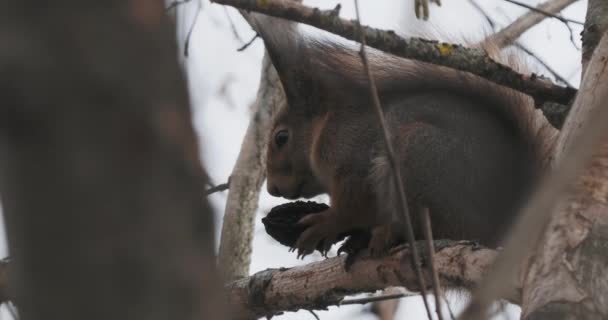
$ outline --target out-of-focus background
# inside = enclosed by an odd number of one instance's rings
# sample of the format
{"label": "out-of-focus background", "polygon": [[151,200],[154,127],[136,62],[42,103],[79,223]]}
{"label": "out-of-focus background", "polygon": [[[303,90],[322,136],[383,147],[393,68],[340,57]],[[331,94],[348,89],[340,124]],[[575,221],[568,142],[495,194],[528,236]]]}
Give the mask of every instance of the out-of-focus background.
{"label": "out-of-focus background", "polygon": [[[259,81],[263,44],[260,38],[242,52],[236,51],[253,37],[255,33],[234,9],[211,3],[207,0],[190,0],[176,7],[176,19],[181,61],[188,78],[194,114],[195,126],[201,137],[200,143],[204,152],[205,166],[214,184],[224,183],[229,176],[239,151],[248,122]],[[469,0],[442,0],[442,7],[432,5],[429,21],[417,20],[413,13],[413,0],[364,0],[360,2],[363,23],[383,29],[391,29],[406,36],[419,35],[452,41],[465,40],[473,43],[494,32],[487,20]],[[578,87],[580,75],[580,33],[583,27],[572,23],[567,28],[565,24],[555,19],[547,19],[523,35],[519,41],[575,87]],[[274,206],[287,200],[270,197],[264,187],[256,219],[251,273],[268,268],[288,267],[322,259],[317,253],[301,260],[266,235],[260,220]],[[504,0],[474,0],[495,22],[498,30],[529,10]],[[368,310],[369,306],[353,305],[316,312],[321,319],[377,319]],[[420,297],[402,299],[396,319],[426,319]],[[342,17],[354,18],[353,1],[305,0],[303,4],[329,9],[340,3]],[[216,237],[218,242],[227,192],[220,192],[209,197],[215,211]],[[563,11],[562,16],[583,22],[587,1],[580,0]],[[554,79],[552,75],[535,59],[524,53],[519,53],[520,57],[526,62],[530,70]],[[457,313],[466,301],[466,294],[449,294],[450,305]],[[313,315],[305,311],[278,316],[273,319],[314,319]],[[519,307],[509,306],[506,313],[498,315],[496,319],[519,319]],[[0,258],[7,255],[3,224],[0,224]],[[9,319],[10,315],[3,306],[0,310],[0,318]],[[541,2],[536,0],[519,0],[526,4],[534,6]],[[302,29],[316,36],[324,36],[312,28]],[[315,200],[327,202],[328,198],[323,196]],[[188,49],[188,57],[183,54],[186,45]]]}

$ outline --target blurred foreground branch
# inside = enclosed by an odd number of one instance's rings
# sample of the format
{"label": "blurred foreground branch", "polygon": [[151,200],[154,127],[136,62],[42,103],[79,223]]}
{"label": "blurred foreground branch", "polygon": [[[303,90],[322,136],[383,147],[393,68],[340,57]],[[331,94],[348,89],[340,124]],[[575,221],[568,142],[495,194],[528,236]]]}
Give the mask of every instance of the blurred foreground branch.
{"label": "blurred foreground branch", "polygon": [[[162,1],[127,1],[59,0],[41,10],[39,0],[8,0],[0,11],[0,34],[3,39],[0,68],[0,190],[11,261],[10,278],[0,280],[0,285],[10,284],[10,296],[16,301],[21,319],[102,320],[223,319],[223,301],[215,272],[213,215],[202,194],[206,178],[200,161],[196,135],[193,129],[186,86],[177,61],[174,31],[166,16]],[[8,295],[3,286],[1,298],[6,299]]]}

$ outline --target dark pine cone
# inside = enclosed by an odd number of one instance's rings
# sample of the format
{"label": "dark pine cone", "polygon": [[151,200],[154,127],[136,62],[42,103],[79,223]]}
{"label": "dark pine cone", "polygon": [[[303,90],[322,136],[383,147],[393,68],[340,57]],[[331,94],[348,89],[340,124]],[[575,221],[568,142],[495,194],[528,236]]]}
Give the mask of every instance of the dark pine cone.
{"label": "dark pine cone", "polygon": [[[326,204],[318,203],[311,201],[296,201],[276,206],[269,212],[267,216],[262,219],[266,232],[273,238],[284,246],[293,247],[299,237],[307,227],[297,225],[297,222],[303,217],[309,214],[315,214],[323,211],[329,208]],[[348,234],[344,234],[339,236],[336,242],[344,239]],[[316,249],[321,251],[320,247]]]}

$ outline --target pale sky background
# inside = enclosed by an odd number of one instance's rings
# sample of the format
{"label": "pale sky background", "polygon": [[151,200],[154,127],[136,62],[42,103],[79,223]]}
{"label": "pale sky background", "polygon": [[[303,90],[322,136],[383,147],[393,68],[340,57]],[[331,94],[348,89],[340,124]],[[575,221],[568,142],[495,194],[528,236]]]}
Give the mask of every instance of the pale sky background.
{"label": "pale sky background", "polygon": [[[263,42],[259,39],[242,53],[237,50],[255,34],[234,9],[210,3],[206,0],[192,0],[178,8],[178,37],[182,49],[188,30],[192,29],[188,57],[183,57],[182,61],[188,76],[194,114],[195,127],[200,135],[200,142],[206,168],[214,183],[222,183],[226,181],[237,157],[250,115],[250,106],[256,94],[260,73]],[[426,22],[416,20],[413,14],[413,0],[360,0],[363,23],[383,29],[392,29],[404,35],[429,34],[439,34],[454,39],[478,40],[492,32],[485,20],[470,4],[468,0],[443,0],[442,8],[432,4],[430,21]],[[564,24],[554,19],[547,19],[521,36],[521,42],[546,62],[573,85],[578,87],[580,74],[580,52],[571,42],[570,33]],[[322,259],[317,253],[303,260],[296,260],[295,255],[266,235],[260,220],[272,207],[288,200],[271,197],[264,189],[260,201],[256,222],[251,269],[252,273],[268,268],[289,267]],[[527,10],[502,0],[476,0],[501,27],[506,25]],[[355,305],[315,312],[323,320],[345,319],[362,320],[377,319],[367,311],[370,307]],[[402,299],[397,319],[426,319],[420,297]],[[336,1],[324,0],[304,0],[305,4],[326,9],[332,8],[338,3],[342,4],[341,17],[354,18],[353,0]],[[224,191],[209,197],[215,211],[217,239],[220,231],[226,195]],[[580,0],[562,12],[565,17],[583,21],[587,2]],[[272,318],[280,320],[314,320],[314,316],[305,310]],[[466,297],[453,295],[450,299],[452,308],[457,312],[466,301]],[[511,306],[507,314],[500,315],[496,319],[518,319],[519,307]],[[0,224],[0,258],[7,255],[3,224]],[[580,47],[580,36],[581,26],[570,24],[577,47]],[[531,66],[532,70],[551,76],[533,60],[522,55]],[[541,2],[536,0],[519,0],[527,4],[535,5]],[[9,319],[5,310],[0,310],[0,318]],[[329,201],[325,195],[316,201]],[[235,27],[233,31],[230,20]],[[193,25],[198,11],[198,17]]]}

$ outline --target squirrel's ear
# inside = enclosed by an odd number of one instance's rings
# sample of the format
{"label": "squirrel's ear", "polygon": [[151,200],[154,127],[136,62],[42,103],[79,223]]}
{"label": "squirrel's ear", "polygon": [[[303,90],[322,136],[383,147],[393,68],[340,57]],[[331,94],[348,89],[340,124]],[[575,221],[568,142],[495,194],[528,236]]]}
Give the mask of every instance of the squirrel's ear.
{"label": "squirrel's ear", "polygon": [[313,112],[319,104],[321,84],[314,69],[313,57],[310,56],[310,51],[303,36],[297,29],[297,23],[256,13],[249,13],[247,19],[264,41],[268,55],[277,71],[286,94],[290,108],[295,108],[307,112]]}

